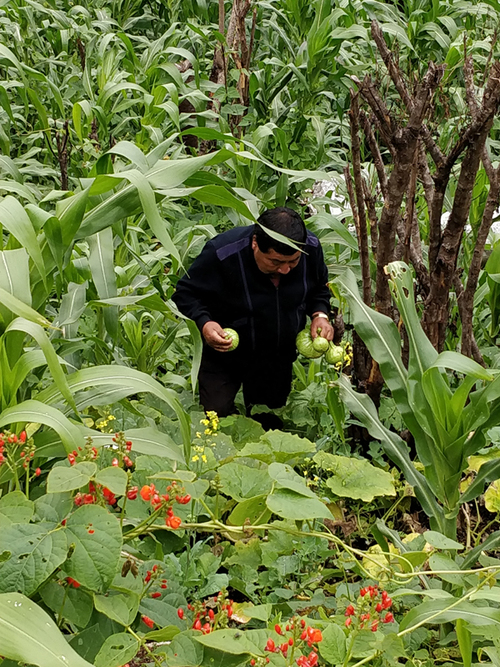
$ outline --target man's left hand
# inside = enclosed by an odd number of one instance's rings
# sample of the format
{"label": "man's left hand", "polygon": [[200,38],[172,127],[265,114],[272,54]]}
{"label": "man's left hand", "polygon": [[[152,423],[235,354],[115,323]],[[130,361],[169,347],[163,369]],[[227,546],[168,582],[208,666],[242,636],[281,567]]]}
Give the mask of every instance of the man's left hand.
{"label": "man's left hand", "polygon": [[315,316],[311,322],[311,336],[313,339],[320,335],[329,341],[333,341],[334,332],[334,328],[327,318]]}

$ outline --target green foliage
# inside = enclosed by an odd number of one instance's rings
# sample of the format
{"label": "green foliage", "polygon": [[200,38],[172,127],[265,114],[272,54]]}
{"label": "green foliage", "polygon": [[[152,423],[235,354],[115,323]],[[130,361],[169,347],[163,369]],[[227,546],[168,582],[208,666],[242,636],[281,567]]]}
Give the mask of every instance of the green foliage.
{"label": "green foliage", "polygon": [[[328,196],[317,198],[307,226],[319,236],[333,275],[344,265],[358,271],[358,240],[343,222],[348,212],[345,184],[340,177],[350,143],[345,119],[354,78],[381,71],[369,37],[370,20],[377,19],[409,82],[431,59],[448,64],[445,76],[455,92],[451,99],[437,98],[433,120],[442,150],[457,136],[465,110],[463,80],[464,36],[478,72],[496,55],[496,4],[413,1],[396,3],[284,0],[256,5],[255,33],[248,77],[248,106],[241,104],[240,78],[247,75],[230,64],[226,86],[211,81],[214,41],[219,40],[217,3],[164,1],[146,5],[130,0],[81,4],[6,1],[0,11],[0,421],[6,441],[0,472],[0,649],[3,667],[19,664],[113,667],[139,664],[234,667],[269,658],[278,667],[318,652],[320,666],[371,662],[374,667],[442,659],[450,641],[467,666],[498,645],[498,563],[481,553],[499,547],[496,532],[482,542],[482,527],[464,551],[455,532],[459,506],[477,498],[498,473],[498,457],[483,450],[498,419],[498,376],[457,355],[435,353],[420,329],[409,271],[400,265],[390,265],[396,301],[409,338],[409,366],[402,363],[400,334],[392,321],[362,304],[354,275],[344,274],[332,288],[333,304],[346,312],[379,365],[392,397],[384,396],[379,414],[367,396],[354,393],[347,379],[322,361],[296,362],[292,395],[281,413],[287,430],[266,432],[253,420],[238,414],[205,434],[195,396],[202,344],[198,329],[178,315],[170,298],[179,277],[209,238],[228,227],[253,222],[264,207],[288,204],[303,209],[315,181],[332,177],[337,209]],[[376,581],[393,597],[397,624],[380,622],[378,628],[345,625],[348,604],[369,605],[360,590]],[[483,340],[493,346],[498,326],[496,247],[482,274],[477,316]],[[412,488],[434,529],[409,542],[398,534],[398,508],[415,512]],[[404,480],[378,451],[373,460],[349,456],[355,422],[350,413],[380,442]],[[312,647],[297,635],[286,657],[264,650],[269,637],[277,642],[299,618],[323,635]],[[476,235],[488,191],[485,175],[479,172],[469,221]],[[468,488],[458,488],[474,453],[485,458]],[[419,461],[412,461],[398,432],[405,427],[413,434]],[[439,648],[425,626],[448,630],[455,628]],[[382,76],[379,87],[398,114],[398,98]],[[139,490],[156,485],[160,502],[143,499]],[[466,239],[459,262],[466,268],[472,247]],[[494,485],[486,495],[487,509],[497,509]],[[423,239],[429,233],[416,197]],[[197,612],[211,631],[196,628]],[[372,167],[366,167],[368,182],[374,184]]]}

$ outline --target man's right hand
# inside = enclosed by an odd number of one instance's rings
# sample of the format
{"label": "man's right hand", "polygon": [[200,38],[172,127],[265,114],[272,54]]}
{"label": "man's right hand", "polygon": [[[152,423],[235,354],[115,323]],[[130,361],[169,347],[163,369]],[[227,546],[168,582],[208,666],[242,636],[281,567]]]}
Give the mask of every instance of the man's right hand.
{"label": "man's right hand", "polygon": [[207,321],[202,329],[202,334],[207,344],[214,349],[220,352],[227,352],[232,344],[231,339],[225,337],[224,329],[216,322],[212,321]]}

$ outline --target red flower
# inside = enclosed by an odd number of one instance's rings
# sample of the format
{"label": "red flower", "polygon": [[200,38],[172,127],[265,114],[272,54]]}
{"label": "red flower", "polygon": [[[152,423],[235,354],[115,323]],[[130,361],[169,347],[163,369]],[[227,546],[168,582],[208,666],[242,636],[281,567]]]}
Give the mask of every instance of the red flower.
{"label": "red flower", "polygon": [[145,615],[142,616],[142,620],[149,628],[153,628],[154,626],[154,622],[152,619]]}
{"label": "red flower", "polygon": [[275,628],[275,632],[279,635],[282,635],[283,633],[283,632],[280,625],[278,624],[276,624],[274,630]]}
{"label": "red flower", "polygon": [[150,485],[144,485],[141,489],[140,494],[143,500],[148,501],[149,501],[155,489],[154,485],[148,486]]}
{"label": "red flower", "polygon": [[345,622],[345,626],[348,627],[352,624],[352,618],[350,617],[348,617]]}
{"label": "red flower", "polygon": [[182,522],[181,518],[177,516],[172,516],[166,518],[165,522],[168,527],[170,527],[175,530],[179,528]]}
{"label": "red flower", "polygon": [[392,599],[389,597],[387,597],[382,603],[382,607],[383,609],[387,609],[391,607],[392,605]]}
{"label": "red flower", "polygon": [[178,608],[177,612],[179,619],[183,620],[184,618],[184,612],[182,608]]}
{"label": "red flower", "polygon": [[312,634],[310,636],[311,641],[314,643],[316,643],[322,641],[322,635],[321,630],[317,629],[314,629]]}
{"label": "red flower", "polygon": [[35,471],[35,476],[40,476],[41,472],[41,468],[38,467]]}
{"label": "red flower", "polygon": [[127,493],[127,498],[130,500],[134,500],[137,498],[138,494],[138,487],[136,486],[132,486]]}
{"label": "red flower", "polygon": [[394,617],[392,613],[390,612],[388,612],[385,616],[383,620],[383,623],[389,623],[394,622]]}
{"label": "red flower", "polygon": [[202,628],[201,621],[198,619],[197,618],[193,626],[193,629],[202,631],[201,630]]}
{"label": "red flower", "polygon": [[78,588],[82,585],[79,582],[74,579],[70,577],[67,577],[66,580],[70,586],[75,587],[73,588]]}
{"label": "red flower", "polygon": [[265,649],[267,651],[274,652],[275,648],[275,643],[270,637],[267,641]]}
{"label": "red flower", "polygon": [[351,616],[355,615],[355,607],[354,609],[353,605],[350,605],[346,608],[345,613],[346,616]]}
{"label": "red flower", "polygon": [[151,595],[151,597],[157,599],[155,598],[160,598],[161,596],[161,592],[153,592]]}
{"label": "red flower", "polygon": [[19,438],[20,442],[24,444],[26,442],[27,436],[26,431],[23,430],[20,434]]}

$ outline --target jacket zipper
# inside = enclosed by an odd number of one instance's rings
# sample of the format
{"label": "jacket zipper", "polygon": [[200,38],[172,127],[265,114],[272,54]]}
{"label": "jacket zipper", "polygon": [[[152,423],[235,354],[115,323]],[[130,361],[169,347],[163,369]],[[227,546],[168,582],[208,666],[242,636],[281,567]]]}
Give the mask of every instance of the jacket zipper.
{"label": "jacket zipper", "polygon": [[277,321],[277,347],[279,351],[280,339],[280,317],[279,296],[279,286],[275,286],[276,294],[276,299]]}

